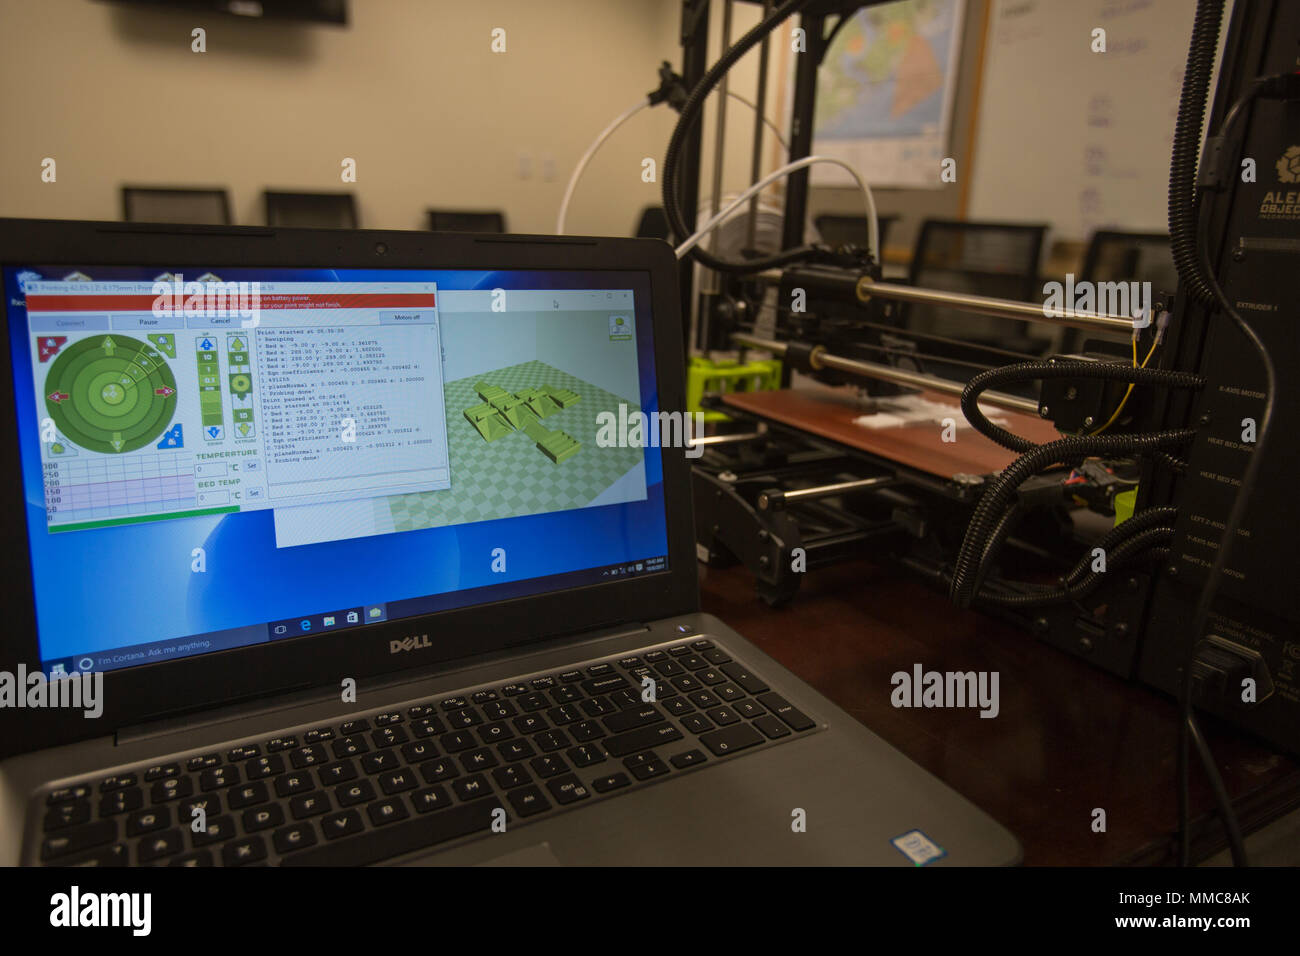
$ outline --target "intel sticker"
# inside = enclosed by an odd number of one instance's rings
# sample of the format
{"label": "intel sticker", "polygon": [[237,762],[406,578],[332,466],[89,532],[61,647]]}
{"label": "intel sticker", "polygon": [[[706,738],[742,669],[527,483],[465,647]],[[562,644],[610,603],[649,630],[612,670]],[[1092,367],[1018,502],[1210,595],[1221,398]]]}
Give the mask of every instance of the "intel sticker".
{"label": "intel sticker", "polygon": [[935,860],[946,856],[946,851],[934,843],[921,830],[913,830],[892,839],[891,843],[917,866],[923,866]]}

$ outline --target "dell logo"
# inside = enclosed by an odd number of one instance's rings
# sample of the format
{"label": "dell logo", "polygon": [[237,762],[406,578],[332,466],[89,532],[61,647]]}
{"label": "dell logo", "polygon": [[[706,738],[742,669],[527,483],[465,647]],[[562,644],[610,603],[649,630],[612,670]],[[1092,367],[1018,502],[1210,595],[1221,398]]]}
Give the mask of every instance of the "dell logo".
{"label": "dell logo", "polygon": [[431,646],[428,635],[415,635],[401,639],[393,640],[390,641],[390,654],[409,651],[419,648],[426,648]]}

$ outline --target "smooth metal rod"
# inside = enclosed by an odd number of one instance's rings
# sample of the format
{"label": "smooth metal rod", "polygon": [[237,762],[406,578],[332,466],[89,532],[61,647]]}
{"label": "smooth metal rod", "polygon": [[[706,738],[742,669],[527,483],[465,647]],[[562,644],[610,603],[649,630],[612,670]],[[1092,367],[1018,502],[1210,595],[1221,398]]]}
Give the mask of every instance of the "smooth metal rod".
{"label": "smooth metal rod", "polygon": [[866,302],[874,296],[903,301],[945,306],[978,314],[1056,325],[1085,330],[1132,334],[1134,327],[1134,318],[1093,312],[1076,312],[1072,308],[1064,310],[1062,315],[1049,315],[1044,312],[1044,306],[1039,304],[880,282],[865,276],[859,279],[856,287],[858,300]]}
{"label": "smooth metal rod", "polygon": [[[857,299],[865,304],[873,295],[883,298],[945,306],[962,311],[1086,330],[1131,334],[1134,327],[1133,319],[1121,316],[1099,313],[1067,311],[1062,316],[1044,315],[1043,307],[1037,304],[881,282],[864,276],[859,278],[856,288]],[[784,273],[781,269],[768,269],[758,274],[759,278],[771,283],[781,283]],[[907,329],[900,329],[899,334],[906,335]]]}
{"label": "smooth metal rod", "polygon": [[751,432],[706,436],[691,439],[689,443],[690,447],[728,444],[754,440],[766,436],[766,429]]}
{"label": "smooth metal rod", "polygon": [[[765,35],[761,41],[751,162],[751,182],[757,182],[762,176],[762,152],[768,76],[769,54],[769,35]],[[747,249],[756,249],[759,199],[757,192],[749,201],[747,229]],[[772,7],[772,0],[764,0],[762,14],[764,20],[770,14]]]}
{"label": "smooth metal rod", "polygon": [[[728,89],[728,78],[725,72],[719,81],[718,94],[715,101],[716,115],[713,163],[712,192],[710,199],[711,216],[716,215],[720,208],[722,197],[722,185]],[[725,52],[731,45],[731,31],[733,7],[734,0],[725,0],[723,15],[721,50]],[[710,248],[716,253],[718,234],[716,230],[710,238]],[[716,288],[718,283],[715,276],[711,284]]]}
{"label": "smooth metal rod", "polygon": [[[780,496],[780,500],[786,502],[804,499],[812,499],[828,497],[896,482],[895,476],[878,476],[871,478],[831,484],[784,492]],[[761,494],[759,500],[760,508],[766,508],[773,503],[772,496]]]}
{"label": "smooth metal rod", "polygon": [[[825,351],[823,347],[816,347],[809,358],[814,368],[827,368],[866,378],[877,379],[959,396],[964,392],[964,385],[937,377],[911,372],[885,365],[837,356]],[[1033,400],[994,391],[986,391],[980,394],[980,402],[1038,416],[1038,403]],[[772,352],[783,357],[787,349],[786,343],[757,337],[742,333],[736,333],[731,337],[736,343]]]}

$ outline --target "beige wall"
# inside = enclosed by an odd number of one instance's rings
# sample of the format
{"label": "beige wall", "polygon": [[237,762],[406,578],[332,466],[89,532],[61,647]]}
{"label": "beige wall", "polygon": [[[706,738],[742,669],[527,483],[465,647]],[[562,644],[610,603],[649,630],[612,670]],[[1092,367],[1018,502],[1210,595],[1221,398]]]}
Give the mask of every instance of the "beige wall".
{"label": "beige wall", "polygon": [[[550,233],[571,169],[599,130],[653,86],[661,59],[680,67],[678,0],[351,0],[349,27],[247,21],[77,0],[0,0],[0,195],[0,216],[112,219],[119,217],[121,184],[227,185],[236,223],[262,223],[262,189],[355,189],[364,227],[423,228],[425,207],[504,209],[511,231]],[[644,206],[661,202],[659,184],[641,181],[641,160],[662,158],[676,115],[661,105],[634,117],[606,144],[588,170],[569,213],[568,232],[627,236]],[[889,244],[908,246],[923,216],[960,214],[960,189],[876,191],[880,211],[903,213]],[[965,146],[972,121],[980,26],[987,0],[969,0],[952,137],[954,154],[970,176]],[[741,103],[729,101],[724,194],[749,184],[753,113]],[[789,22],[773,39],[767,114],[786,130]],[[814,189],[811,210],[861,211],[861,197],[852,189]],[[711,192],[716,94],[705,111],[701,198]],[[754,99],[758,54],[755,49],[730,71],[731,88]],[[733,42],[761,18],[758,4],[735,3]],[[711,4],[709,61],[720,55],[723,0]],[[359,182],[348,187],[339,180],[340,160],[356,158]],[[46,156],[57,159],[58,182],[41,183],[40,162]],[[208,53],[191,53],[190,30],[206,27]],[[492,54],[490,32],[498,26],[507,30],[507,53]],[[784,159],[767,135],[764,172]],[[779,206],[780,188],[767,194]]]}
{"label": "beige wall", "polygon": [[[0,0],[0,216],[113,219],[120,215],[119,187],[124,183],[228,186],[236,222],[261,224],[263,188],[355,189],[364,227],[423,228],[426,206],[504,208],[511,231],[551,233],[567,176],[597,131],[653,86],[659,61],[679,62],[676,0],[352,0],[350,27],[242,21],[238,18],[125,8],[84,0]],[[658,185],[641,182],[641,158],[661,159],[674,116],[661,106],[636,116],[609,142],[589,169],[571,209],[569,232],[628,235],[642,206],[658,202]],[[344,157],[357,160],[358,182],[349,188],[339,180]],[[207,53],[191,53],[190,30],[198,25],[207,29]],[[490,52],[492,28],[506,28],[507,53]],[[57,160],[57,183],[41,183],[42,158]],[[530,178],[521,178],[521,157],[531,160]]]}

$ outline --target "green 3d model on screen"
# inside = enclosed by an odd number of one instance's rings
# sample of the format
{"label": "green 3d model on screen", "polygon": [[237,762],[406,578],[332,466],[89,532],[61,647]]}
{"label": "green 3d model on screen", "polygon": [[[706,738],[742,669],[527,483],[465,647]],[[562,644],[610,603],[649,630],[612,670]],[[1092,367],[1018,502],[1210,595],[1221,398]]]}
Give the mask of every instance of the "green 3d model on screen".
{"label": "green 3d model on screen", "polygon": [[517,393],[511,393],[498,386],[480,380],[473,389],[484,402],[464,410],[464,415],[485,441],[490,442],[516,431],[523,431],[549,459],[557,464],[577,455],[582,444],[563,431],[547,429],[539,421],[572,406],[580,400],[580,396],[569,390],[547,385],[527,389]]}

